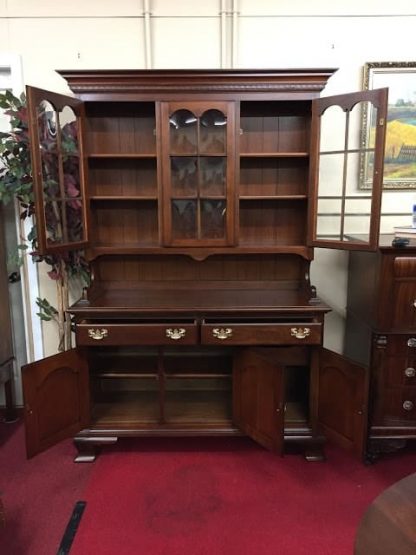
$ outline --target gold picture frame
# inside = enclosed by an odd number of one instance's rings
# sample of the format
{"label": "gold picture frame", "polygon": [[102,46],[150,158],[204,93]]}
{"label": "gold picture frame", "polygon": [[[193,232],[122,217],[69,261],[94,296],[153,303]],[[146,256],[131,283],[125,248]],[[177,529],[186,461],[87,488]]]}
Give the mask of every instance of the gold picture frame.
{"label": "gold picture frame", "polygon": [[[364,65],[363,80],[363,89],[389,88],[389,94],[384,165],[383,189],[416,189],[416,62],[369,62]],[[367,154],[363,151],[360,157],[360,171],[359,188],[364,189],[371,189],[371,164]],[[371,114],[367,111],[372,109],[365,106],[363,110],[361,132],[361,148],[366,150],[370,141],[370,127],[367,123],[372,121]]]}

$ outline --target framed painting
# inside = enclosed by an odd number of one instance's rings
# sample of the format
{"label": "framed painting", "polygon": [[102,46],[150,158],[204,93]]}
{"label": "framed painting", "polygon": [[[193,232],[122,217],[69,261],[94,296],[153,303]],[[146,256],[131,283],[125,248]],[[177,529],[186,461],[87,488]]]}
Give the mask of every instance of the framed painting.
{"label": "framed painting", "polygon": [[[371,62],[364,65],[363,89],[372,89],[388,87],[389,91],[383,185],[383,189],[416,189],[416,62]],[[363,110],[361,132],[361,146],[363,150],[360,159],[360,189],[370,189],[371,160],[364,151],[371,141],[369,124],[372,120],[372,115],[367,111],[372,109],[365,106]]]}

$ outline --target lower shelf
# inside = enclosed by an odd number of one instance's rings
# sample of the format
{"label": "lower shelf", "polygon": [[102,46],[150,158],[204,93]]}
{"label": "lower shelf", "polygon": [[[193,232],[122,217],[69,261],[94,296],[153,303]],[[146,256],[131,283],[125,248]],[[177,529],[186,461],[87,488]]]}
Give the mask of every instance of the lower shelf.
{"label": "lower shelf", "polygon": [[182,425],[201,425],[217,427],[221,425],[230,427],[232,420],[231,396],[229,391],[209,390],[211,391],[169,391],[165,393],[163,405],[157,392],[118,392],[105,400],[94,404],[92,412],[92,425],[101,427],[116,426],[120,428],[133,426],[158,428],[177,424]]}

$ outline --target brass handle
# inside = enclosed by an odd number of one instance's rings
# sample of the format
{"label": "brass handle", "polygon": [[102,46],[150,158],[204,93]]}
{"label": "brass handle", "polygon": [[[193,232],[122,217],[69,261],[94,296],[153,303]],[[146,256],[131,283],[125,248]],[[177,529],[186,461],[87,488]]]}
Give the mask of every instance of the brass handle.
{"label": "brass handle", "polygon": [[173,340],[178,340],[185,336],[186,332],[187,331],[183,328],[178,328],[180,329],[174,328],[175,329],[169,328],[167,329],[166,330],[166,337]]}
{"label": "brass handle", "polygon": [[408,400],[407,400],[403,402],[403,409],[407,411],[411,411],[414,407],[414,403],[412,401]]}
{"label": "brass handle", "polygon": [[411,367],[409,367],[405,369],[404,373],[406,377],[410,378],[415,377],[416,373],[416,372],[415,368]]}
{"label": "brass handle", "polygon": [[233,332],[232,328],[214,328],[212,331],[213,338],[214,337],[221,340],[225,340],[228,338],[232,337]]}
{"label": "brass handle", "polygon": [[92,329],[88,329],[88,336],[93,339],[96,340],[101,340],[108,336],[108,330],[106,329],[96,329],[90,328]]}
{"label": "brass handle", "polygon": [[416,299],[414,299],[412,303],[413,307],[415,307],[416,309]]}
{"label": "brass handle", "polygon": [[305,328],[307,327],[303,328],[291,328],[291,336],[295,337],[298,339],[304,339],[310,335],[310,328]]}
{"label": "brass handle", "polygon": [[409,338],[407,342],[407,345],[410,347],[416,347],[416,338]]}

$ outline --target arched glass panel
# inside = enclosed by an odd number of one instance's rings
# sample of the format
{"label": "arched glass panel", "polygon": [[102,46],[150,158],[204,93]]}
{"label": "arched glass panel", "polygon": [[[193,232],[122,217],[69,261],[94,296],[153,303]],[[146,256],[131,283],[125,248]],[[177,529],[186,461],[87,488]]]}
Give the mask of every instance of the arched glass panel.
{"label": "arched glass panel", "polygon": [[226,150],[226,130],[227,120],[225,115],[220,110],[214,109],[210,109],[203,113],[200,118],[200,152],[204,154],[225,154]]}
{"label": "arched glass panel", "polygon": [[191,111],[184,109],[179,109],[169,116],[170,138],[170,150],[172,154],[197,154],[197,118]]}

